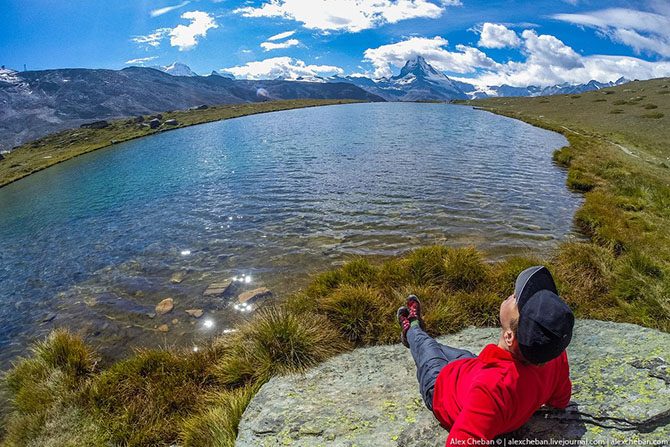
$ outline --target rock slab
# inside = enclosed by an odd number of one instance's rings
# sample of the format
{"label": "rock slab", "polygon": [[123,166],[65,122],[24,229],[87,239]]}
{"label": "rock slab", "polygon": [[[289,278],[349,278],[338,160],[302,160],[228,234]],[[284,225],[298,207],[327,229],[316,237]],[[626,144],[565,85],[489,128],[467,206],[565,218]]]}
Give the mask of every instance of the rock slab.
{"label": "rock slab", "polygon": [[[421,402],[413,359],[408,350],[399,344],[361,349],[335,357],[302,375],[275,377],[264,385],[248,406],[240,423],[236,447],[293,446],[363,447],[367,446],[444,447],[447,434]],[[578,319],[568,354],[573,385],[572,402],[566,410],[540,409],[519,431],[503,436],[508,439],[551,440],[577,440],[631,444],[670,445],[670,335],[634,325]],[[494,328],[469,328],[461,332],[440,338],[441,343],[464,348],[478,354],[487,343],[497,343],[498,330]]]}

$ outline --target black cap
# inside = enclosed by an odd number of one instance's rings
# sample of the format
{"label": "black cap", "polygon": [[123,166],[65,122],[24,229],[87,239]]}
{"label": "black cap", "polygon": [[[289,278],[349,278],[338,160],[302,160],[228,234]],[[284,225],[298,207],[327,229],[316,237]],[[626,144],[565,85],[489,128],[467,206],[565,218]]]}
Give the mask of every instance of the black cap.
{"label": "black cap", "polygon": [[535,364],[543,363],[558,357],[570,343],[574,324],[574,315],[568,306],[558,295],[555,283],[548,269],[543,266],[535,266],[525,270],[518,275],[515,286],[515,297],[519,312],[519,320],[517,332],[517,337],[521,352],[528,361]]}

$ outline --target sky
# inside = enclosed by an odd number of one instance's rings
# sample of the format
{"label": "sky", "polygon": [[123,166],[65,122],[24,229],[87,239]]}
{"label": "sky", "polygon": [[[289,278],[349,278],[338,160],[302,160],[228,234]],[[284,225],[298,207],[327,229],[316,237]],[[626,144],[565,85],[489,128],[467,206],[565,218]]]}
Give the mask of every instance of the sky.
{"label": "sky", "polygon": [[118,69],[133,65],[151,66],[182,62],[199,74],[208,74],[213,70],[229,72],[239,78],[258,79],[342,75],[378,77],[396,75],[406,60],[419,55],[450,77],[482,85],[550,85],[566,82],[611,81],[623,76],[632,80],[670,76],[670,0],[530,0],[171,0],[0,0],[0,64],[16,70],[37,70],[55,68],[95,68]]}

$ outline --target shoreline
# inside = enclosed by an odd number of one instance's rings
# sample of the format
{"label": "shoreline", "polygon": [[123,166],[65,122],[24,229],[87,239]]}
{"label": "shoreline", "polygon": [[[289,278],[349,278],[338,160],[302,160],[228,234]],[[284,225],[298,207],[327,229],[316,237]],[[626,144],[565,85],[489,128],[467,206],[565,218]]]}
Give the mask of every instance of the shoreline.
{"label": "shoreline", "polygon": [[[143,115],[143,122],[136,122],[136,116],[108,120],[109,126],[99,129],[75,128],[49,134],[38,139],[23,144],[4,156],[0,163],[0,188],[1,188],[48,168],[85,154],[129,141],[169,131],[203,124],[259,114],[313,107],[347,104],[363,103],[366,101],[342,99],[301,99],[247,103],[241,103],[210,106],[204,109],[196,108]],[[162,115],[160,127],[153,129],[141,127],[141,124],[148,123],[152,116]],[[166,125],[166,120],[177,120],[177,125]]]}

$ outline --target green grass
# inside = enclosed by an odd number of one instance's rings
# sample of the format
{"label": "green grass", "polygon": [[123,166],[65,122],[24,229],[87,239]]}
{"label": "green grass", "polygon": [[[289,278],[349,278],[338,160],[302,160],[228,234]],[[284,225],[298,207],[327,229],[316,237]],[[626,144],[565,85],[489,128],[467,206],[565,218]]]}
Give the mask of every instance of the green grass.
{"label": "green grass", "polygon": [[102,129],[72,129],[49,135],[21,146],[5,155],[5,159],[0,161],[0,187],[4,186],[39,171],[77,156],[119,143],[157,133],[198,124],[255,114],[299,108],[359,102],[355,100],[300,99],[290,100],[211,106],[203,110],[195,109],[162,113],[163,120],[176,119],[179,125],[173,126],[163,125],[156,129],[140,126],[132,119],[125,119],[110,121],[110,126]]}

